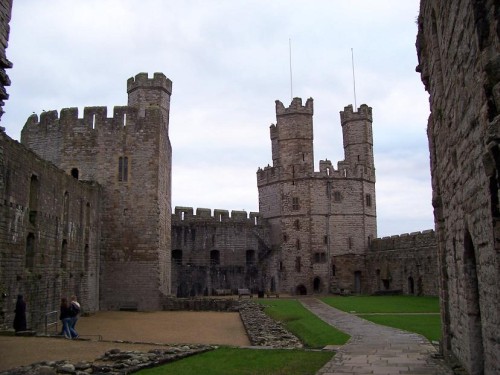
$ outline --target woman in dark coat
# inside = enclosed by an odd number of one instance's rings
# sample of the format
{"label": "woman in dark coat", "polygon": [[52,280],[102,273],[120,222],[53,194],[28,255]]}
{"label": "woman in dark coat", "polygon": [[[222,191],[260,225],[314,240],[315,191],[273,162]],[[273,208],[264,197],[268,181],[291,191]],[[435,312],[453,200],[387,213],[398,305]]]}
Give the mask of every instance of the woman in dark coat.
{"label": "woman in dark coat", "polygon": [[70,327],[72,318],[72,314],[69,303],[68,302],[66,298],[62,298],[61,301],[60,310],[60,314],[59,318],[62,322],[63,327],[62,329],[62,333],[66,338],[71,339],[72,337],[71,331]]}
{"label": "woman in dark coat", "polygon": [[26,318],[26,304],[24,300],[22,295],[18,295],[15,310],[15,314],[14,321],[13,325],[16,332],[22,331],[26,331],[27,327]]}

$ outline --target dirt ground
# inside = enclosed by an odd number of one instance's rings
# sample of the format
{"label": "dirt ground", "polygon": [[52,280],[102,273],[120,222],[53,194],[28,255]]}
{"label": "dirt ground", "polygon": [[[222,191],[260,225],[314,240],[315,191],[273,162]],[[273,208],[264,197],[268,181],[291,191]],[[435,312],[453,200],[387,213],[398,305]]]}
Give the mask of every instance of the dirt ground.
{"label": "dirt ground", "polygon": [[[238,313],[216,312],[187,312],[100,312],[89,317],[83,317],[79,319],[76,328],[82,339],[78,340],[69,340],[60,338],[0,336],[0,372],[16,367],[46,360],[69,360],[75,363],[82,360],[92,361],[108,350],[114,348],[119,348],[123,350],[137,350],[146,351],[158,347],[153,344],[191,344],[195,343],[237,346],[248,346],[250,343]],[[142,344],[117,343],[113,341],[128,341],[137,342]],[[97,341],[99,334],[103,341]]]}

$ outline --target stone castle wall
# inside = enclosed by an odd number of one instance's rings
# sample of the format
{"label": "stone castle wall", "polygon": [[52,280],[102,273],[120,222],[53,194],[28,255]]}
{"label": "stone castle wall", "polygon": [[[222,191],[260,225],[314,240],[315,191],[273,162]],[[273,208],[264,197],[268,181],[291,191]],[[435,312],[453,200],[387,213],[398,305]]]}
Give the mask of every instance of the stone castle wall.
{"label": "stone castle wall", "polygon": [[441,305],[443,325],[443,349],[446,355],[455,356],[470,374],[500,374],[499,351],[499,297],[500,209],[499,204],[500,158],[500,7],[499,1],[489,0],[440,1],[422,0],[418,24],[417,50],[419,59],[418,71],[429,95],[431,112],[428,123],[434,210],[441,286]]}
{"label": "stone castle wall", "polygon": [[69,174],[76,174],[80,180],[96,181],[103,187],[101,261],[101,309],[116,309],[122,306],[135,305],[142,309],[158,309],[161,304],[161,294],[170,294],[170,231],[171,147],[168,135],[169,100],[172,84],[163,74],[157,73],[151,78],[144,72],[126,82],[129,95],[129,106],[114,107],[113,116],[108,118],[106,107],[86,107],[82,118],[78,118],[78,110],[74,108],[62,109],[59,117],[56,111],[42,112],[39,122],[36,115],[31,115],[21,133],[21,142],[43,158],[52,162]]}
{"label": "stone castle wall", "polygon": [[1,131],[0,133],[0,290],[2,294],[2,310],[0,314],[0,325],[11,327],[17,294],[23,294],[27,303],[28,326],[35,329],[42,329],[46,312],[59,309],[61,296],[77,295],[85,312],[99,311],[99,249],[101,237],[101,214],[102,190],[95,182],[82,182],[68,175],[49,162],[43,160]]}
{"label": "stone castle wall", "polygon": [[269,248],[268,231],[267,227],[258,213],[252,213],[248,214],[244,211],[231,211],[231,216],[227,210],[214,210],[213,215],[210,209],[198,208],[195,216],[191,207],[176,207],[175,213],[172,217],[172,292],[181,297],[217,294],[217,290],[235,294],[238,288],[246,288],[255,292],[270,288],[270,280],[267,280],[265,263]]}
{"label": "stone castle wall", "polygon": [[370,250],[366,257],[366,280],[370,293],[396,291],[400,291],[404,294],[438,296],[438,279],[436,275],[438,271],[436,237],[433,230],[419,232],[375,239],[371,242]]}

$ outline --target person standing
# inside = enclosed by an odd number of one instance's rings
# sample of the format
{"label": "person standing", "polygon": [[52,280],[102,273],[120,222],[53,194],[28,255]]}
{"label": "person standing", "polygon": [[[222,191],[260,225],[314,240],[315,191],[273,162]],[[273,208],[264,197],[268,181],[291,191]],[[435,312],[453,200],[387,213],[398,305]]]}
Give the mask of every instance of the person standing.
{"label": "person standing", "polygon": [[72,319],[70,305],[67,300],[67,298],[63,297],[62,299],[61,297],[60,314],[59,318],[62,322],[62,333],[67,339],[71,339],[72,338],[71,327],[71,321]]}
{"label": "person standing", "polygon": [[75,295],[74,294],[71,298],[70,308],[71,312],[71,320],[70,329],[72,336],[72,338],[78,338],[79,336],[75,328],[76,324],[79,318],[81,307]]}
{"label": "person standing", "polygon": [[26,304],[24,300],[22,295],[18,295],[15,310],[15,315],[13,325],[15,332],[24,331],[26,331],[27,327],[26,318]]}

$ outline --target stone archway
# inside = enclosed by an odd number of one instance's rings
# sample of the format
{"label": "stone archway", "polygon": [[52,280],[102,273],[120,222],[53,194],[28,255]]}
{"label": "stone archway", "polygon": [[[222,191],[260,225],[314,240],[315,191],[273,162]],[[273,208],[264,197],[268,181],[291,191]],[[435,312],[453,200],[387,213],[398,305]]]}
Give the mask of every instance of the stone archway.
{"label": "stone archway", "polygon": [[463,266],[464,278],[464,288],[466,303],[467,329],[469,340],[469,346],[470,366],[469,371],[473,374],[483,374],[484,358],[481,313],[479,297],[479,287],[476,263],[476,256],[475,249],[472,237],[469,231],[465,229],[464,238],[464,262]]}
{"label": "stone archway", "polygon": [[319,277],[315,277],[313,281],[313,289],[314,293],[318,293],[322,291],[321,283],[321,279]]}
{"label": "stone archway", "polygon": [[408,277],[408,294],[412,294],[411,295],[415,294],[415,289],[414,280],[412,276]]}
{"label": "stone archway", "polygon": [[299,295],[307,295],[307,288],[302,284],[301,284],[296,287],[296,294]]}

